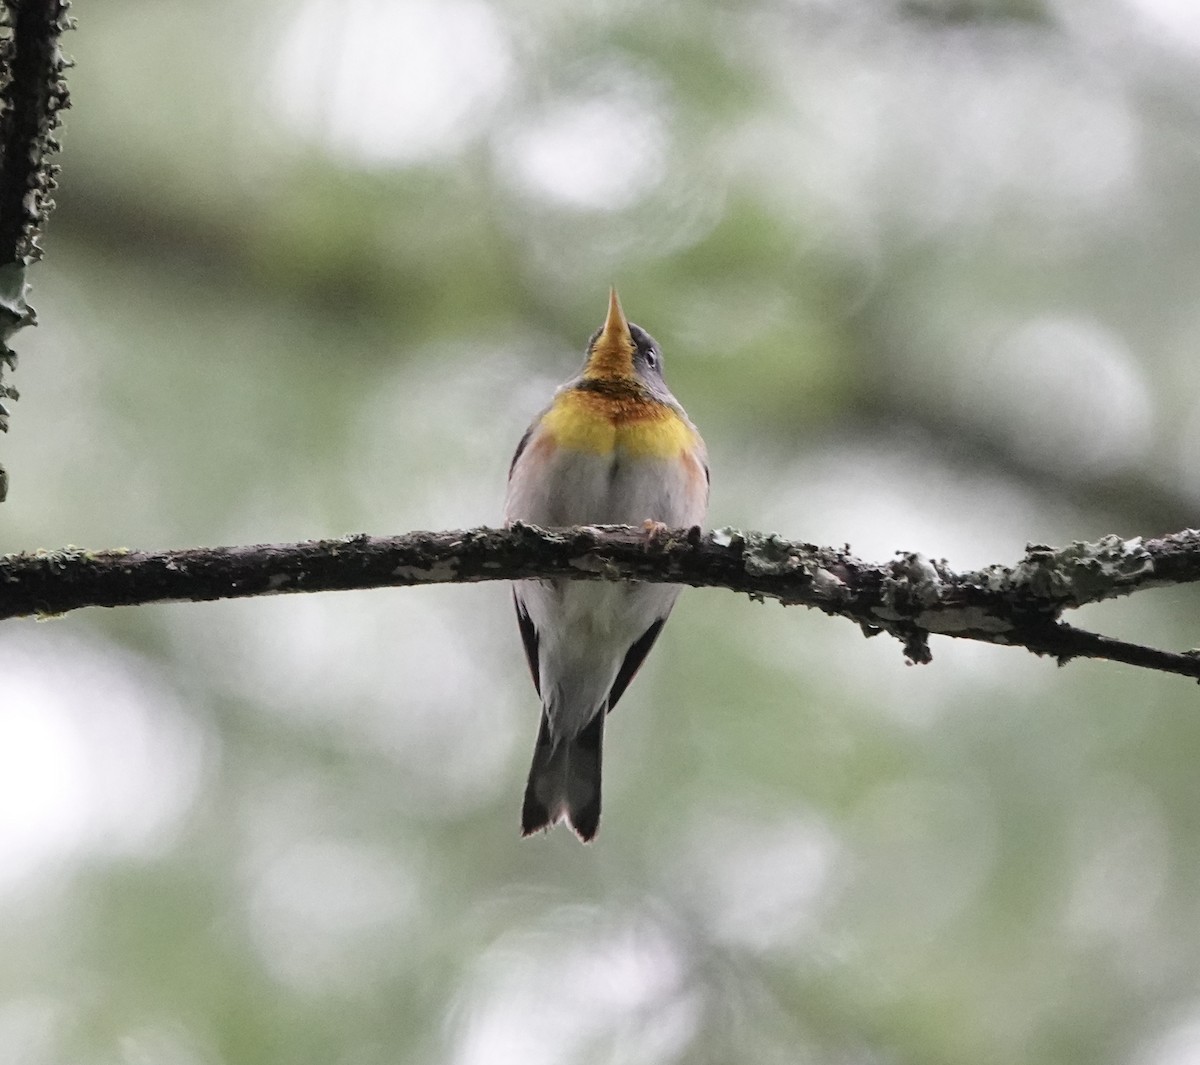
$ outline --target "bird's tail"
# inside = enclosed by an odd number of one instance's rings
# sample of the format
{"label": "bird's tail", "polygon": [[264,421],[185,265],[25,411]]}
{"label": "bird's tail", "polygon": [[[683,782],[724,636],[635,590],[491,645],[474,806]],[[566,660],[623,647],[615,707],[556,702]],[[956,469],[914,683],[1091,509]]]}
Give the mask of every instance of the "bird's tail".
{"label": "bird's tail", "polygon": [[565,817],[581,841],[588,842],[595,836],[600,819],[602,746],[605,708],[601,708],[585,728],[572,739],[552,737],[547,714],[543,711],[536,747],[526,789],[522,814],[522,833],[527,836],[541,829],[547,829]]}

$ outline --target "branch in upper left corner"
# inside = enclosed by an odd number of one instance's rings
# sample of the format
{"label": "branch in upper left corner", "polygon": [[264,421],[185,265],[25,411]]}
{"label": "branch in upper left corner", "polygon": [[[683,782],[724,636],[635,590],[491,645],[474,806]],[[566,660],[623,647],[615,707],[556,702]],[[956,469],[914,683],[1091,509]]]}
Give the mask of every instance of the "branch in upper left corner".
{"label": "branch in upper left corner", "polygon": [[[69,0],[5,0],[0,7],[0,431],[7,431],[8,411],[4,401],[17,398],[17,391],[3,381],[3,370],[16,368],[16,354],[7,343],[16,330],[36,322],[35,312],[27,301],[26,268],[41,257],[39,241],[52,207],[58,167],[49,161],[60,148],[56,135],[61,113],[70,105],[64,74],[68,65],[59,46],[60,36],[69,26]],[[7,495],[7,475],[0,465],[0,502]]]}

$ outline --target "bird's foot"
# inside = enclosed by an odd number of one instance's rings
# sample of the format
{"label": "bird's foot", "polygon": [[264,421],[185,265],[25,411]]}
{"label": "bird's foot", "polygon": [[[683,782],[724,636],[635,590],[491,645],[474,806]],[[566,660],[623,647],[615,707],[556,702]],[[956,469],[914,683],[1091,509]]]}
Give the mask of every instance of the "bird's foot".
{"label": "bird's foot", "polygon": [[662,522],[648,519],[643,524],[643,531],[646,547],[659,546],[667,542],[669,538],[670,528]]}

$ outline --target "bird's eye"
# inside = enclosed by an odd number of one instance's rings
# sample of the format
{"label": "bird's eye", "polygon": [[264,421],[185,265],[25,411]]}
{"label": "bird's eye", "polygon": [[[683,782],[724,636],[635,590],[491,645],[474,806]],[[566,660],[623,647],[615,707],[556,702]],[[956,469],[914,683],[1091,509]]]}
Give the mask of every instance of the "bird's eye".
{"label": "bird's eye", "polygon": [[657,353],[652,349],[648,349],[645,356],[645,360],[648,367],[655,370],[659,364],[659,358]]}

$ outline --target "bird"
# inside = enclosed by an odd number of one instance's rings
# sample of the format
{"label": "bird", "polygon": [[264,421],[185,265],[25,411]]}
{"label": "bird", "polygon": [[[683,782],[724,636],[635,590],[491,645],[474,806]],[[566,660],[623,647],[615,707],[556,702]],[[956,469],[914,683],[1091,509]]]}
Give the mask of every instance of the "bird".
{"label": "bird", "polygon": [[[708,507],[710,479],[705,441],[664,382],[661,347],[644,329],[627,321],[615,288],[611,288],[605,322],[590,338],[582,371],[558,389],[521,438],[510,465],[504,511],[506,527],[518,522],[545,527],[604,524],[641,526],[650,540],[667,528],[689,528],[703,524]],[[527,662],[543,708],[520,821],[524,837],[564,821],[585,844],[596,835],[600,821],[602,748],[606,716],[621,698],[661,632],[682,587],[672,584],[541,579],[513,582],[513,598]]]}

